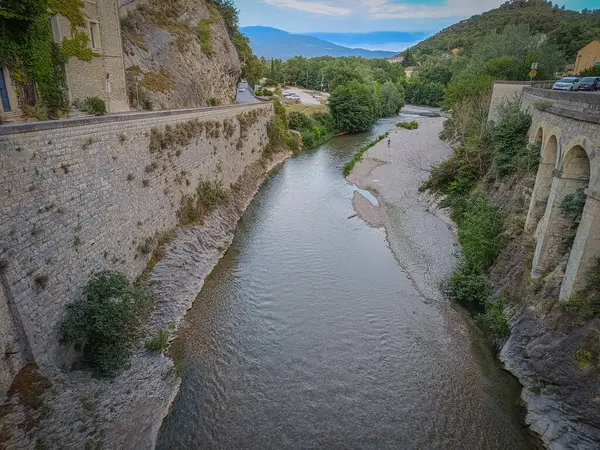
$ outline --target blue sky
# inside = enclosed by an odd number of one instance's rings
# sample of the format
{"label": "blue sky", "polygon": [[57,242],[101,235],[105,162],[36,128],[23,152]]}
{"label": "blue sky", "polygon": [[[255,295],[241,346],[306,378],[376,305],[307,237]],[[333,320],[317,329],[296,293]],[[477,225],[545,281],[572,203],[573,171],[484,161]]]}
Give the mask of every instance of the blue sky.
{"label": "blue sky", "polygon": [[[268,26],[282,29],[289,32],[312,34],[346,46],[399,51],[451,24],[468,17],[498,7],[505,0],[234,0],[240,12],[240,26]],[[564,0],[558,3],[576,11],[585,8],[591,9],[600,7],[598,0]],[[368,35],[363,34],[382,31],[395,33]],[[345,33],[334,37],[329,33]]]}

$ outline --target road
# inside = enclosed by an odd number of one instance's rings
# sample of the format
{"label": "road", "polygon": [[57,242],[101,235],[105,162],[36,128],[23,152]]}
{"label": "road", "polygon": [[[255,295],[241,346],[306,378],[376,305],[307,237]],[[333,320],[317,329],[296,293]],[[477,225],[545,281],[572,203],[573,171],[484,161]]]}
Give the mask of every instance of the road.
{"label": "road", "polygon": [[[236,95],[236,103],[241,104],[245,104],[260,103],[260,101],[254,97],[252,93],[249,89],[248,83],[239,83],[238,88]],[[239,89],[245,89],[245,92],[240,92]]]}
{"label": "road", "polygon": [[[300,97],[300,103],[308,105],[320,105],[319,101],[306,92],[303,88],[287,86],[281,89],[285,92],[292,92],[296,94]],[[326,96],[329,94],[325,94]]]}

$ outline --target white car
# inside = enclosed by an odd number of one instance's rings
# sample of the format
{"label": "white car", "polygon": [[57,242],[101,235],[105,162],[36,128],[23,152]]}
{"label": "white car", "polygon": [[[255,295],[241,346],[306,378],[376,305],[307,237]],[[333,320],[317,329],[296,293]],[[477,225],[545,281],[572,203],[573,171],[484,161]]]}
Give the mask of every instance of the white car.
{"label": "white car", "polygon": [[577,91],[580,89],[580,79],[575,77],[565,77],[555,82],[552,88],[554,90]]}
{"label": "white car", "polygon": [[244,88],[240,88],[239,87],[238,92],[244,92],[247,90]]}

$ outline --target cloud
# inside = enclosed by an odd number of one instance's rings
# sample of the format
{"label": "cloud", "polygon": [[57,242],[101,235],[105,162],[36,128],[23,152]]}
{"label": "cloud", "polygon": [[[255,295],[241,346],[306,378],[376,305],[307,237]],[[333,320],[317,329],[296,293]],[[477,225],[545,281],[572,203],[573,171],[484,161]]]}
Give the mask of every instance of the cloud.
{"label": "cloud", "polygon": [[500,5],[503,0],[481,0],[477,1],[469,0],[448,0],[444,5],[436,6],[431,6],[423,4],[416,4],[396,3],[391,0],[359,0],[362,7],[366,9],[370,18],[382,20],[387,19],[428,19],[441,18],[466,17],[484,12]]}
{"label": "cloud", "polygon": [[324,3],[299,0],[264,0],[265,3],[270,5],[288,8],[311,13],[324,15],[335,16],[342,15],[346,16],[352,14],[352,9],[343,7],[331,6]]}
{"label": "cloud", "polygon": [[263,0],[264,4],[325,16],[350,16],[370,20],[412,20],[453,19],[467,17],[484,12],[499,6],[505,0],[444,0],[442,4],[434,5],[427,4],[428,0],[404,0],[322,0],[318,1],[304,0]]}

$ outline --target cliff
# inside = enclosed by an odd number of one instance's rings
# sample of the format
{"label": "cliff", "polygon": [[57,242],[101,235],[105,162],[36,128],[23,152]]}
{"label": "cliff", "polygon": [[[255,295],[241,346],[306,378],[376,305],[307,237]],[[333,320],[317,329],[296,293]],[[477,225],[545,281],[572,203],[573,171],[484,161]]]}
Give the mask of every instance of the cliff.
{"label": "cliff", "polygon": [[235,103],[236,86],[242,72],[240,60],[230,37],[226,23],[218,9],[207,1],[177,0],[167,2],[156,0],[138,0],[136,8],[123,15],[122,23],[123,46],[130,105],[144,109],[167,109],[225,104]]}

